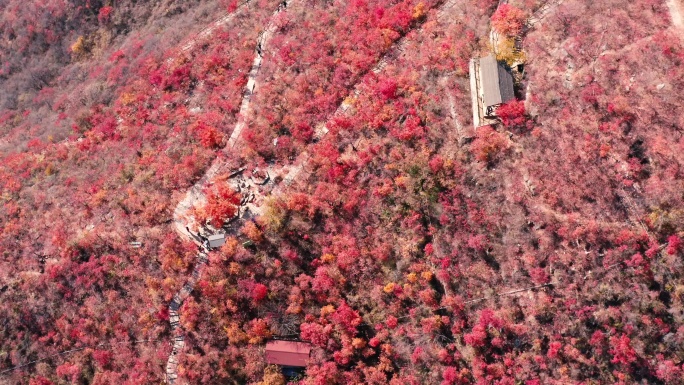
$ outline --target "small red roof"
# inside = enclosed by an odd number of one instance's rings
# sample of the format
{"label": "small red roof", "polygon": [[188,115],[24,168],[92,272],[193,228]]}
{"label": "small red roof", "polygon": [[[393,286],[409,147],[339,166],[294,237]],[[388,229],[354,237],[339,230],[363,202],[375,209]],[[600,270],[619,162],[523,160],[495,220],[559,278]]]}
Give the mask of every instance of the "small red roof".
{"label": "small red roof", "polygon": [[265,359],[268,364],[274,364],[286,366],[305,367],[308,360],[311,348],[309,343],[277,340],[268,342],[266,345]]}

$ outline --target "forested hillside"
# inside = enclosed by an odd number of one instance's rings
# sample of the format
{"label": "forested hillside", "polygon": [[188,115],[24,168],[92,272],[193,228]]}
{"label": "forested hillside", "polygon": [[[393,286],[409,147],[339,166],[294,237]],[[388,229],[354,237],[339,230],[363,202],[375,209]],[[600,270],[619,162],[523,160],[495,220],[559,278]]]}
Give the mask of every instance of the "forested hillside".
{"label": "forested hillside", "polygon": [[[178,354],[177,383],[283,385],[285,378],[264,360],[264,343],[282,335],[311,343],[313,350],[300,384],[684,384],[684,182],[684,120],[678,112],[684,101],[684,31],[673,20],[681,5],[675,0],[594,1],[578,0],[336,0],[177,1],[64,1],[28,3],[0,1],[0,384],[163,384],[172,347],[169,305],[198,266],[198,247],[174,227],[174,208],[217,158],[224,166],[206,184],[207,205],[198,204],[190,213],[219,227],[228,222],[226,244],[211,251],[193,290],[178,310],[186,344]],[[468,60],[493,51],[516,68],[516,100],[499,107],[497,124],[473,127]],[[260,209],[253,219],[231,220],[244,191],[231,191],[228,182],[238,172],[257,179],[260,168],[271,172],[255,200]],[[237,122],[245,122],[236,145],[226,145]],[[256,54],[262,58],[258,73],[251,68]],[[245,91],[251,69],[256,87]],[[499,47],[492,47],[491,31],[501,38]],[[260,38],[269,25],[273,27],[267,43]]]}

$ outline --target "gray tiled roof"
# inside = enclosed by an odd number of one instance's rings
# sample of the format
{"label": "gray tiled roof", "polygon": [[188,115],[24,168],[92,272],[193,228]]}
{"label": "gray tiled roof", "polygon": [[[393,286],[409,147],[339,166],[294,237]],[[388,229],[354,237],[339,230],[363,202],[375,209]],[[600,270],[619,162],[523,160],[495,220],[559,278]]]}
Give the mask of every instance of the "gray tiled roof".
{"label": "gray tiled roof", "polygon": [[480,59],[480,78],[483,95],[483,100],[485,108],[507,102],[514,99],[513,79],[510,73],[501,65],[497,61],[493,55],[489,55]]}

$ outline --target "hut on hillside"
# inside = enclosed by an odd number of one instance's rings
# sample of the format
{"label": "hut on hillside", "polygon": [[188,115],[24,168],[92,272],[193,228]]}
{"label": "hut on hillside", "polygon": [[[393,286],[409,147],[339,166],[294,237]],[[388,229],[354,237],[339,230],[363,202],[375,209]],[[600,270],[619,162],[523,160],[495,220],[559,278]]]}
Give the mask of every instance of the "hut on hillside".
{"label": "hut on hillside", "polygon": [[473,115],[473,122],[476,127],[493,123],[496,116],[496,108],[500,105],[514,99],[514,94],[513,77],[506,67],[497,61],[493,54],[484,57],[471,59],[469,65],[470,81]]}

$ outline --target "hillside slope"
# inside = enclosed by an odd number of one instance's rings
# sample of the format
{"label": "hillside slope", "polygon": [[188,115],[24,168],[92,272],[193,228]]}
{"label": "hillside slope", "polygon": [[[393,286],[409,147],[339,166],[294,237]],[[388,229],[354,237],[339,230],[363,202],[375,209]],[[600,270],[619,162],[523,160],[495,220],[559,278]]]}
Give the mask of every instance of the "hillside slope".
{"label": "hillside slope", "polygon": [[[684,369],[684,273],[683,118],[676,112],[682,104],[684,44],[670,1],[661,0],[609,1],[461,0],[411,0],[297,1],[276,14],[280,0],[243,3],[175,5],[114,4],[111,13],[100,17],[106,4],[68,4],[79,12],[54,13],[42,25],[60,24],[58,44],[36,46],[48,33],[20,40],[21,18],[3,14],[3,33],[16,43],[3,47],[2,87],[14,92],[3,95],[0,117],[0,296],[0,383],[162,383],[172,344],[168,305],[189,278],[194,287],[177,311],[185,339],[174,369],[180,383],[282,384],[283,378],[264,363],[264,342],[283,335],[312,343],[313,351],[301,384],[512,384],[619,383],[682,384]],[[270,181],[258,188],[260,216],[230,222],[227,244],[210,252],[197,280],[198,246],[175,233],[173,209],[216,158],[222,166],[206,183],[207,204],[186,211],[220,225],[234,209],[221,204],[234,171],[243,168],[241,178],[258,177],[257,170],[272,170]],[[527,59],[518,86],[519,100],[502,107],[498,125],[472,128],[467,60],[489,52],[490,28],[516,35]],[[256,51],[262,57],[247,116],[238,114]],[[246,122],[235,147],[226,143],[236,122]],[[228,20],[210,34],[192,37],[216,20]],[[256,43],[269,22],[274,28],[265,47]],[[100,49],[96,37],[109,30],[112,35]],[[43,86],[37,68],[49,70]],[[294,168],[292,184],[282,180]],[[314,134],[324,123],[328,134]],[[19,41],[27,48],[12,54]],[[124,15],[134,16],[124,29]]]}

